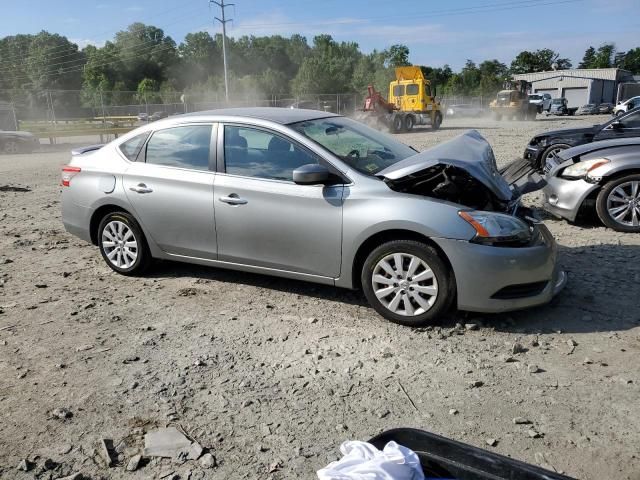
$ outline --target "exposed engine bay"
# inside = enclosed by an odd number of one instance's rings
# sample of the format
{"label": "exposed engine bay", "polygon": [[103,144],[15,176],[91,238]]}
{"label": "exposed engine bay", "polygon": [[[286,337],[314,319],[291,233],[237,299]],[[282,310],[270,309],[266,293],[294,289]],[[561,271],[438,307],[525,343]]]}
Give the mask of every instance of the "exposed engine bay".
{"label": "exposed engine bay", "polygon": [[393,181],[385,180],[390,188],[396,191],[401,192],[422,195],[448,201],[479,210],[506,212],[512,202],[506,202],[499,199],[485,186],[463,169],[451,165],[439,164],[420,171],[413,176],[404,177],[400,180]]}

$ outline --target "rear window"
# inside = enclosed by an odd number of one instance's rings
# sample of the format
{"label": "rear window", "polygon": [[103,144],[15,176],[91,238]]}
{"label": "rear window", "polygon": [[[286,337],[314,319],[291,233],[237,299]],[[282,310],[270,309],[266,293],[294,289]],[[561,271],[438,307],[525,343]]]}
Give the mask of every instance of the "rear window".
{"label": "rear window", "polygon": [[127,159],[135,162],[146,140],[149,135],[149,132],[145,132],[134,137],[123,143],[119,147],[120,151],[124,154]]}

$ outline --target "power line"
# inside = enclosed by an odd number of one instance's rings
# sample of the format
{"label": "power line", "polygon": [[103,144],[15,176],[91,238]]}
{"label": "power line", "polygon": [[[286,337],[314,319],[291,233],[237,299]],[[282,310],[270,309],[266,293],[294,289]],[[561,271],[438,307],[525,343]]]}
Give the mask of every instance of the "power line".
{"label": "power line", "polygon": [[225,0],[220,0],[219,2],[215,0],[209,0],[210,4],[212,3],[220,7],[221,11],[221,18],[215,17],[213,19],[219,21],[222,25],[222,31],[223,61],[224,71],[225,93],[225,97],[227,102],[229,101],[228,78],[227,67],[226,44],[226,23],[232,21],[232,19],[225,19],[225,8],[235,5],[233,4],[225,4]]}
{"label": "power line", "polygon": [[428,13],[406,13],[402,15],[391,15],[371,17],[359,17],[358,19],[334,20],[317,21],[281,22],[244,24],[234,28],[236,30],[259,27],[296,26],[348,24],[354,24],[365,23],[371,20],[402,19],[407,19],[439,17],[463,15],[479,13],[490,13],[498,11],[564,4],[580,2],[584,2],[586,0],[522,0],[481,5],[436,11],[432,11]]}

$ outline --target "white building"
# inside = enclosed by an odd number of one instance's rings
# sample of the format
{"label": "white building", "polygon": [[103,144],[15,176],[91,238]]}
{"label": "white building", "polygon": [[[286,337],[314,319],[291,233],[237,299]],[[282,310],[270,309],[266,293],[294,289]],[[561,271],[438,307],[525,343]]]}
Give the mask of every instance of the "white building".
{"label": "white building", "polygon": [[592,103],[598,104],[608,102],[615,104],[618,100],[624,100],[620,87],[622,83],[634,83],[634,78],[631,72],[616,68],[606,68],[602,69],[582,69],[560,70],[514,75],[514,80],[526,80],[532,84],[532,93],[548,93],[554,98],[566,97],[570,107],[578,107],[585,104]]}

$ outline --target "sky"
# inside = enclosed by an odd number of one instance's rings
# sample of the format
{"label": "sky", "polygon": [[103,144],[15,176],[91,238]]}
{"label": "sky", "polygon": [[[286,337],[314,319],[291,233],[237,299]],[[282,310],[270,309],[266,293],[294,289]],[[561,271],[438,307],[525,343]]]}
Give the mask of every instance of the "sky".
{"label": "sky", "polygon": [[[569,58],[576,67],[589,45],[596,47],[606,42],[614,42],[620,51],[640,46],[640,0],[449,0],[445,1],[419,0],[225,0],[236,4],[225,9],[231,19],[227,31],[228,36],[281,34],[287,37],[296,32],[306,36],[309,41],[317,34],[330,34],[337,40],[356,41],[364,52],[383,49],[395,43],[406,44],[410,50],[410,61],[415,64],[439,67],[448,64],[455,70],[459,70],[468,58],[478,62],[494,58],[508,64],[520,51],[550,48]],[[178,43],[190,32],[206,30],[213,34],[222,31],[219,24],[214,26],[213,17],[220,15],[219,8],[203,0],[1,0],[0,37],[21,33],[36,33],[43,30],[64,35],[81,47],[90,44],[100,45],[131,23],[139,21],[161,28]]]}

